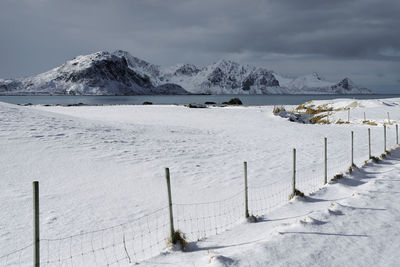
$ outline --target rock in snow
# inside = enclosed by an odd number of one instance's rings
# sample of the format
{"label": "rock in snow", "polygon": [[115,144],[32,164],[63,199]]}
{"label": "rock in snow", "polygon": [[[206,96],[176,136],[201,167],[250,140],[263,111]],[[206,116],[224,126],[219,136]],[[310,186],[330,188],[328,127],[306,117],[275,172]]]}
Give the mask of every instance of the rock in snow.
{"label": "rock in snow", "polygon": [[215,63],[201,68],[190,64],[181,64],[173,67],[165,68],[147,62],[131,55],[127,51],[118,50],[112,53],[104,51],[77,57],[56,68],[38,75],[14,80],[6,79],[0,79],[0,95],[24,95],[28,94],[37,95],[139,95],[146,94],[150,95],[157,94],[305,94],[309,93],[316,94],[365,94],[372,93],[367,89],[357,87],[348,77],[337,83],[329,82],[323,79],[316,73],[294,79],[285,78],[267,69],[248,65],[243,65],[227,60],[221,60]]}

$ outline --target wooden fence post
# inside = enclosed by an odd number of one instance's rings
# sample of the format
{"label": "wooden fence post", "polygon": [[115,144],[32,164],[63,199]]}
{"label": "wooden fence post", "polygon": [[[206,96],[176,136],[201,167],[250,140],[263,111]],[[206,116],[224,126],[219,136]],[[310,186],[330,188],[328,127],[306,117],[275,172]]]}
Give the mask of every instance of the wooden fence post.
{"label": "wooden fence post", "polygon": [[351,131],[351,167],[355,166],[354,165],[354,133],[355,132]]}
{"label": "wooden fence post", "polygon": [[293,152],[293,168],[292,185],[292,192],[293,198],[296,194],[296,150],[294,147]]}
{"label": "wooden fence post", "polygon": [[327,139],[325,136],[324,141],[324,184],[327,184]]}
{"label": "wooden fence post", "polygon": [[34,217],[33,228],[33,237],[34,241],[33,243],[34,261],[34,265],[32,266],[39,267],[40,265],[40,239],[39,218],[39,182],[34,180],[33,185],[33,213]]}
{"label": "wooden fence post", "polygon": [[170,239],[172,244],[175,244],[176,242],[175,238],[175,234],[173,218],[172,198],[171,193],[170,179],[170,175],[169,168],[165,168],[165,175],[167,184],[168,196],[169,215],[170,221]]}
{"label": "wooden fence post", "polygon": [[371,139],[370,128],[368,128],[368,147],[369,159],[373,158],[372,157],[371,150]]}
{"label": "wooden fence post", "polygon": [[396,144],[398,145],[399,144],[398,139],[398,124],[396,124]]}
{"label": "wooden fence post", "polygon": [[244,162],[244,178],[245,194],[245,218],[248,218],[249,217],[248,202],[248,192],[247,175],[247,162]]}

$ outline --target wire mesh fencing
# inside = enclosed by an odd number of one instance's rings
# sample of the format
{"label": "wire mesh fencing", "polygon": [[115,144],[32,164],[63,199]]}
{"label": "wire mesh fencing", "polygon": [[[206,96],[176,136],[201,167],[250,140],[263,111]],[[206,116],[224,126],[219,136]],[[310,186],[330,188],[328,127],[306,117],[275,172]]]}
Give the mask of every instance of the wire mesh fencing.
{"label": "wire mesh fencing", "polygon": [[43,238],[40,240],[41,254],[41,266],[86,266],[90,265],[101,266],[125,266],[129,264],[134,264],[159,254],[166,247],[168,232],[168,209],[165,207],[151,213],[126,223],[107,228],[60,238]]}
{"label": "wire mesh fencing", "polygon": [[9,252],[0,257],[0,266],[28,266],[32,264],[32,253],[33,243],[30,244],[26,246]]}
{"label": "wire mesh fencing", "polygon": [[275,174],[275,182],[264,184],[257,185],[255,184],[251,184],[248,186],[249,196],[249,211],[250,215],[263,215],[283,205],[288,201],[292,188],[290,176],[291,176],[291,172],[283,172],[285,173]]}
{"label": "wire mesh fencing", "polygon": [[244,191],[240,191],[225,199],[217,201],[200,203],[186,204],[173,204],[174,217],[176,224],[176,228],[184,234],[187,241],[191,242],[195,242],[205,238],[222,232],[230,228],[240,220],[244,216],[243,206],[244,208],[244,201],[243,199]]}

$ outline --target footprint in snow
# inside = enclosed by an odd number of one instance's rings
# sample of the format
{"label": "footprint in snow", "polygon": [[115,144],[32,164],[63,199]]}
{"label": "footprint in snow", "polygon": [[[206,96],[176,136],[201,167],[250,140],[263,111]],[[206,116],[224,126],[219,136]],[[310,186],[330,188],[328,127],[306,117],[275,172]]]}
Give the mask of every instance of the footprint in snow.
{"label": "footprint in snow", "polygon": [[318,220],[309,216],[307,216],[299,220],[299,223],[303,225],[322,225],[328,223],[320,220]]}
{"label": "footprint in snow", "polygon": [[51,216],[46,218],[46,222],[47,224],[51,224],[55,222],[55,220],[56,222],[58,218],[55,216]]}
{"label": "footprint in snow", "polygon": [[339,210],[327,209],[327,213],[330,215],[337,216],[341,216],[345,214],[343,212]]}

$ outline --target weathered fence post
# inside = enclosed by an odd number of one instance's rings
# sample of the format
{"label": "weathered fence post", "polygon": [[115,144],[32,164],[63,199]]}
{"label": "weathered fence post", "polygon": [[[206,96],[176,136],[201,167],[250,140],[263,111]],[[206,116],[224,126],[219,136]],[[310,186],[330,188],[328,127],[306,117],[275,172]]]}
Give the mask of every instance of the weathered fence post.
{"label": "weathered fence post", "polygon": [[369,159],[373,158],[372,157],[371,152],[371,139],[370,128],[368,128],[368,151]]}
{"label": "weathered fence post", "polygon": [[390,117],[389,112],[387,112],[388,122],[389,124],[390,122]]}
{"label": "weathered fence post", "polygon": [[292,192],[293,198],[296,194],[296,150],[294,147],[293,152],[293,168],[292,185]]}
{"label": "weathered fence post", "polygon": [[39,182],[34,180],[33,185],[33,213],[34,217],[33,228],[33,237],[34,241],[33,243],[34,261],[34,265],[35,267],[39,267],[40,265],[40,239],[39,218]]}
{"label": "weathered fence post", "polygon": [[249,217],[248,204],[248,192],[247,175],[247,162],[244,162],[244,177],[245,193],[245,218],[248,218]]}
{"label": "weathered fence post", "polygon": [[396,124],[396,144],[398,145],[399,144],[398,139],[398,124]]}
{"label": "weathered fence post", "polygon": [[351,131],[351,167],[355,166],[354,165],[354,133],[355,132]]}
{"label": "weathered fence post", "polygon": [[170,179],[170,175],[169,168],[165,168],[165,175],[167,184],[168,196],[169,215],[170,219],[170,239],[172,244],[175,244],[176,240],[175,239],[175,233],[173,220],[173,216],[172,199],[171,192]]}
{"label": "weathered fence post", "polygon": [[325,136],[324,141],[324,184],[327,184],[327,139]]}
{"label": "weathered fence post", "polygon": [[386,125],[384,125],[384,152],[385,154],[387,150],[386,143]]}

